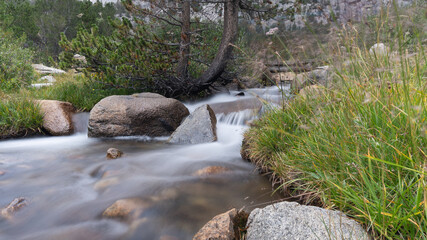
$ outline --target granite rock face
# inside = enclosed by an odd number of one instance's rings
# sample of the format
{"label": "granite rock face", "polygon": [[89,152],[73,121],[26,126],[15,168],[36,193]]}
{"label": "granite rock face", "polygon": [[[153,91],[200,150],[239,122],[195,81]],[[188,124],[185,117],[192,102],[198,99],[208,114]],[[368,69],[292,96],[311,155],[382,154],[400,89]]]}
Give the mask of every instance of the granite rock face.
{"label": "granite rock face", "polygon": [[182,103],[175,99],[164,97],[158,94],[150,93],[143,93],[134,95],[118,96],[110,96],[103,99],[94,106],[90,113],[88,131],[89,137],[107,137],[143,135],[152,137],[167,136],[171,134],[180,124],[185,117],[189,115],[189,111]]}
{"label": "granite rock face", "polygon": [[176,130],[171,136],[168,142],[172,143],[191,144],[195,144],[213,142],[217,140],[216,126],[217,120],[215,114],[209,105],[203,105],[195,110],[191,115],[187,117],[184,121]]}
{"label": "granite rock face", "polygon": [[301,205],[294,202],[280,202],[266,207],[262,209],[257,209],[253,210],[249,217],[247,224],[248,229],[246,239],[251,240],[307,240],[330,239],[343,239],[366,240],[371,239],[365,230],[355,221],[346,217],[342,212],[323,209],[318,207]]}
{"label": "granite rock face", "polygon": [[[332,16],[334,16],[339,23],[345,23],[349,21],[359,21],[370,15],[376,14],[383,8],[392,6],[393,0],[318,0],[316,1],[310,1],[299,6],[300,10],[294,17],[294,21],[292,21],[290,17],[283,14],[279,14],[273,19],[263,22],[263,24],[269,27],[280,26],[284,26],[286,30],[296,29],[300,29],[305,27],[307,23],[310,25],[316,24],[325,25],[331,22]],[[280,0],[272,0],[273,3],[277,3],[279,8],[283,13],[287,9],[292,7],[292,1],[288,1],[287,3],[281,3]],[[411,4],[415,0],[396,0],[396,3],[400,6],[406,6]]]}

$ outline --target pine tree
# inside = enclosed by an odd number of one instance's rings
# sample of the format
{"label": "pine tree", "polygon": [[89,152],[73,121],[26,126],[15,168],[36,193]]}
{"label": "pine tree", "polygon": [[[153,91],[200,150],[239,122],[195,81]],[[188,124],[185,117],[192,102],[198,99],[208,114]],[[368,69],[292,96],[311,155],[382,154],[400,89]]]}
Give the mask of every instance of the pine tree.
{"label": "pine tree", "polygon": [[[68,58],[69,62],[71,54],[80,54],[86,56],[88,63],[86,72],[97,80],[112,86],[133,88],[140,91],[154,91],[169,96],[193,95],[208,89],[223,73],[232,56],[233,46],[238,34],[238,25],[239,11],[257,12],[259,16],[266,16],[270,13],[274,12],[275,8],[269,1],[253,1],[235,0],[213,1],[209,0],[203,1],[182,0],[178,1],[158,0],[143,1],[122,0],[123,5],[132,15],[132,19],[124,18],[120,21],[112,21],[115,31],[112,38],[98,37],[95,30],[91,32],[83,30],[76,39],[70,41],[63,37],[60,45],[66,50]],[[215,53],[205,70],[196,77],[189,72],[191,68],[191,62],[203,62],[194,55],[196,49],[203,46],[206,42],[200,42],[200,37],[210,30],[220,22],[222,26],[222,36]],[[209,22],[201,17],[205,4],[213,4],[222,20],[217,23]],[[193,18],[192,15],[199,15]]]}

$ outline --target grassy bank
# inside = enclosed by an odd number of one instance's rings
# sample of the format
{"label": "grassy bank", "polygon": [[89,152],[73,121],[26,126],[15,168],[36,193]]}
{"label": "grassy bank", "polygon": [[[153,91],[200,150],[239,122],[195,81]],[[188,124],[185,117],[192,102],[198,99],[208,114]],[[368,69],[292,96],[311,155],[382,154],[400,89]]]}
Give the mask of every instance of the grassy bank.
{"label": "grassy bank", "polygon": [[55,100],[70,102],[80,111],[90,111],[97,102],[106,97],[112,95],[120,95],[133,93],[131,91],[122,89],[110,88],[92,81],[82,75],[69,73],[54,76],[57,81],[52,86],[39,88],[21,88],[15,91],[2,92],[0,89],[0,138],[20,137],[37,133],[42,133],[42,115],[38,106],[34,101],[38,99]]}
{"label": "grassy bank", "polygon": [[107,86],[90,80],[82,74],[65,73],[67,74],[55,76],[56,81],[54,85],[49,87],[45,87],[38,89],[21,89],[19,95],[28,95],[35,99],[58,100],[72,103],[75,107],[81,111],[90,111],[97,102],[106,97],[112,95],[123,95],[133,93],[131,90],[121,89]]}
{"label": "grassy bank", "polygon": [[[333,66],[334,77],[329,88],[322,87],[303,95],[298,95],[282,109],[271,111],[258,121],[246,134],[245,152],[257,166],[271,173],[274,179],[286,193],[307,203],[321,204],[325,207],[341,210],[367,227],[376,239],[427,239],[427,71],[425,40],[425,33],[418,31],[414,28],[412,32],[406,31],[400,14],[396,14],[393,19],[388,14],[372,21],[377,22],[377,39],[387,38],[387,54],[369,53],[369,46],[364,45],[358,28],[350,26],[339,32],[341,39],[334,48],[330,48],[330,62]],[[394,25],[393,31],[384,27],[389,25]],[[421,23],[427,19],[421,15]]]}

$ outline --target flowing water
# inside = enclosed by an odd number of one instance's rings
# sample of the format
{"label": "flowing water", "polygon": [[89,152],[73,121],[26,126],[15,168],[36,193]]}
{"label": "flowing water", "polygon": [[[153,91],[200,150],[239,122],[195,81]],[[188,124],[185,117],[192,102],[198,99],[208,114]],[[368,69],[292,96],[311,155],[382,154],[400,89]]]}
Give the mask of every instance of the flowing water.
{"label": "flowing water", "polygon": [[[265,205],[279,197],[272,194],[273,190],[267,179],[258,175],[253,165],[242,160],[239,153],[245,121],[255,117],[247,111],[217,116],[219,120],[217,127],[218,141],[213,143],[190,145],[172,145],[164,143],[167,138],[125,137],[106,139],[88,138],[86,133],[88,113],[77,114],[74,118],[77,134],[65,137],[42,137],[4,141],[0,142],[0,172],[5,172],[0,177],[0,208],[6,206],[16,197],[25,197],[29,204],[18,211],[11,219],[0,219],[0,239],[141,239],[189,239],[211,218],[234,207],[248,210]],[[137,198],[144,201],[146,207],[135,218],[125,221],[103,218],[101,213],[118,199]],[[223,94],[204,101],[186,104],[191,112],[200,104],[234,101],[238,98],[232,93],[228,95]],[[222,166],[231,170],[222,174],[198,177],[194,172],[208,166]],[[250,91],[266,98],[278,99],[280,95],[276,89],[255,89]],[[106,160],[106,150],[112,146],[125,152],[124,157],[114,160]],[[244,98],[251,98],[247,92]]]}

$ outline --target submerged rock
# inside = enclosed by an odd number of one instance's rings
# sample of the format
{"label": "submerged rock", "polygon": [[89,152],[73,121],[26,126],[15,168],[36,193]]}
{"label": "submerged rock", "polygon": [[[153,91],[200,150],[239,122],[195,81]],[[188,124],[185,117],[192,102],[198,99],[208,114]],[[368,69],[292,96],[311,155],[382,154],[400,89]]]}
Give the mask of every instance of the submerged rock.
{"label": "submerged rock", "polygon": [[339,211],[328,210],[312,206],[306,206],[293,202],[280,202],[266,207],[262,209],[257,209],[253,210],[249,217],[247,224],[248,228],[246,238],[248,240],[277,239],[299,239],[304,240],[331,239],[353,239],[357,240],[370,239],[370,237],[364,229],[355,221],[349,218]]}
{"label": "submerged rock", "polygon": [[43,127],[52,135],[57,136],[61,136],[68,135],[72,134],[74,130],[73,126],[72,117],[73,113],[75,113],[76,109],[71,103],[53,100],[41,100],[37,102],[43,115]]}
{"label": "submerged rock", "polygon": [[111,186],[116,185],[119,183],[119,178],[115,177],[108,177],[104,178],[103,176],[103,178],[94,184],[94,190],[99,191],[105,190],[106,189]]}
{"label": "submerged rock", "polygon": [[217,140],[216,126],[217,120],[215,114],[209,105],[203,105],[195,110],[191,115],[187,117],[184,121],[169,138],[168,142],[173,143],[186,143],[197,144],[202,143],[213,142]]}
{"label": "submerged rock", "polygon": [[193,175],[198,176],[206,176],[220,174],[226,173],[231,171],[230,169],[225,167],[219,166],[208,166],[210,167],[206,167],[195,172]]}
{"label": "submerged rock", "polygon": [[116,148],[109,148],[107,151],[107,158],[110,159],[115,159],[120,158],[123,154],[123,152]]}
{"label": "submerged rock", "polygon": [[0,171],[0,176],[4,175],[6,172],[1,170]]}
{"label": "submerged rock", "polygon": [[0,217],[6,218],[7,219],[12,217],[15,212],[28,205],[28,204],[27,200],[23,197],[18,197],[20,198],[15,198],[9,205],[4,208],[0,210]]}
{"label": "submerged rock", "polygon": [[115,202],[103,212],[102,216],[106,218],[116,218],[122,220],[129,220],[136,219],[145,209],[149,207],[149,203],[138,198],[129,198],[127,199],[122,199],[118,200]]}
{"label": "submerged rock", "polygon": [[163,136],[168,136],[178,127],[181,122],[189,113],[188,109],[179,101],[171,98],[164,97],[158,94],[150,93],[142,93],[128,96],[110,96],[103,99],[94,106],[90,113],[89,121],[88,134],[91,137],[106,137],[125,136],[144,135],[152,137]]}
{"label": "submerged rock", "polygon": [[235,236],[233,220],[237,214],[237,210],[233,208],[227,212],[216,216],[202,227],[196,234],[193,238],[193,240],[207,240],[205,239],[214,240],[231,240],[235,239]]}

